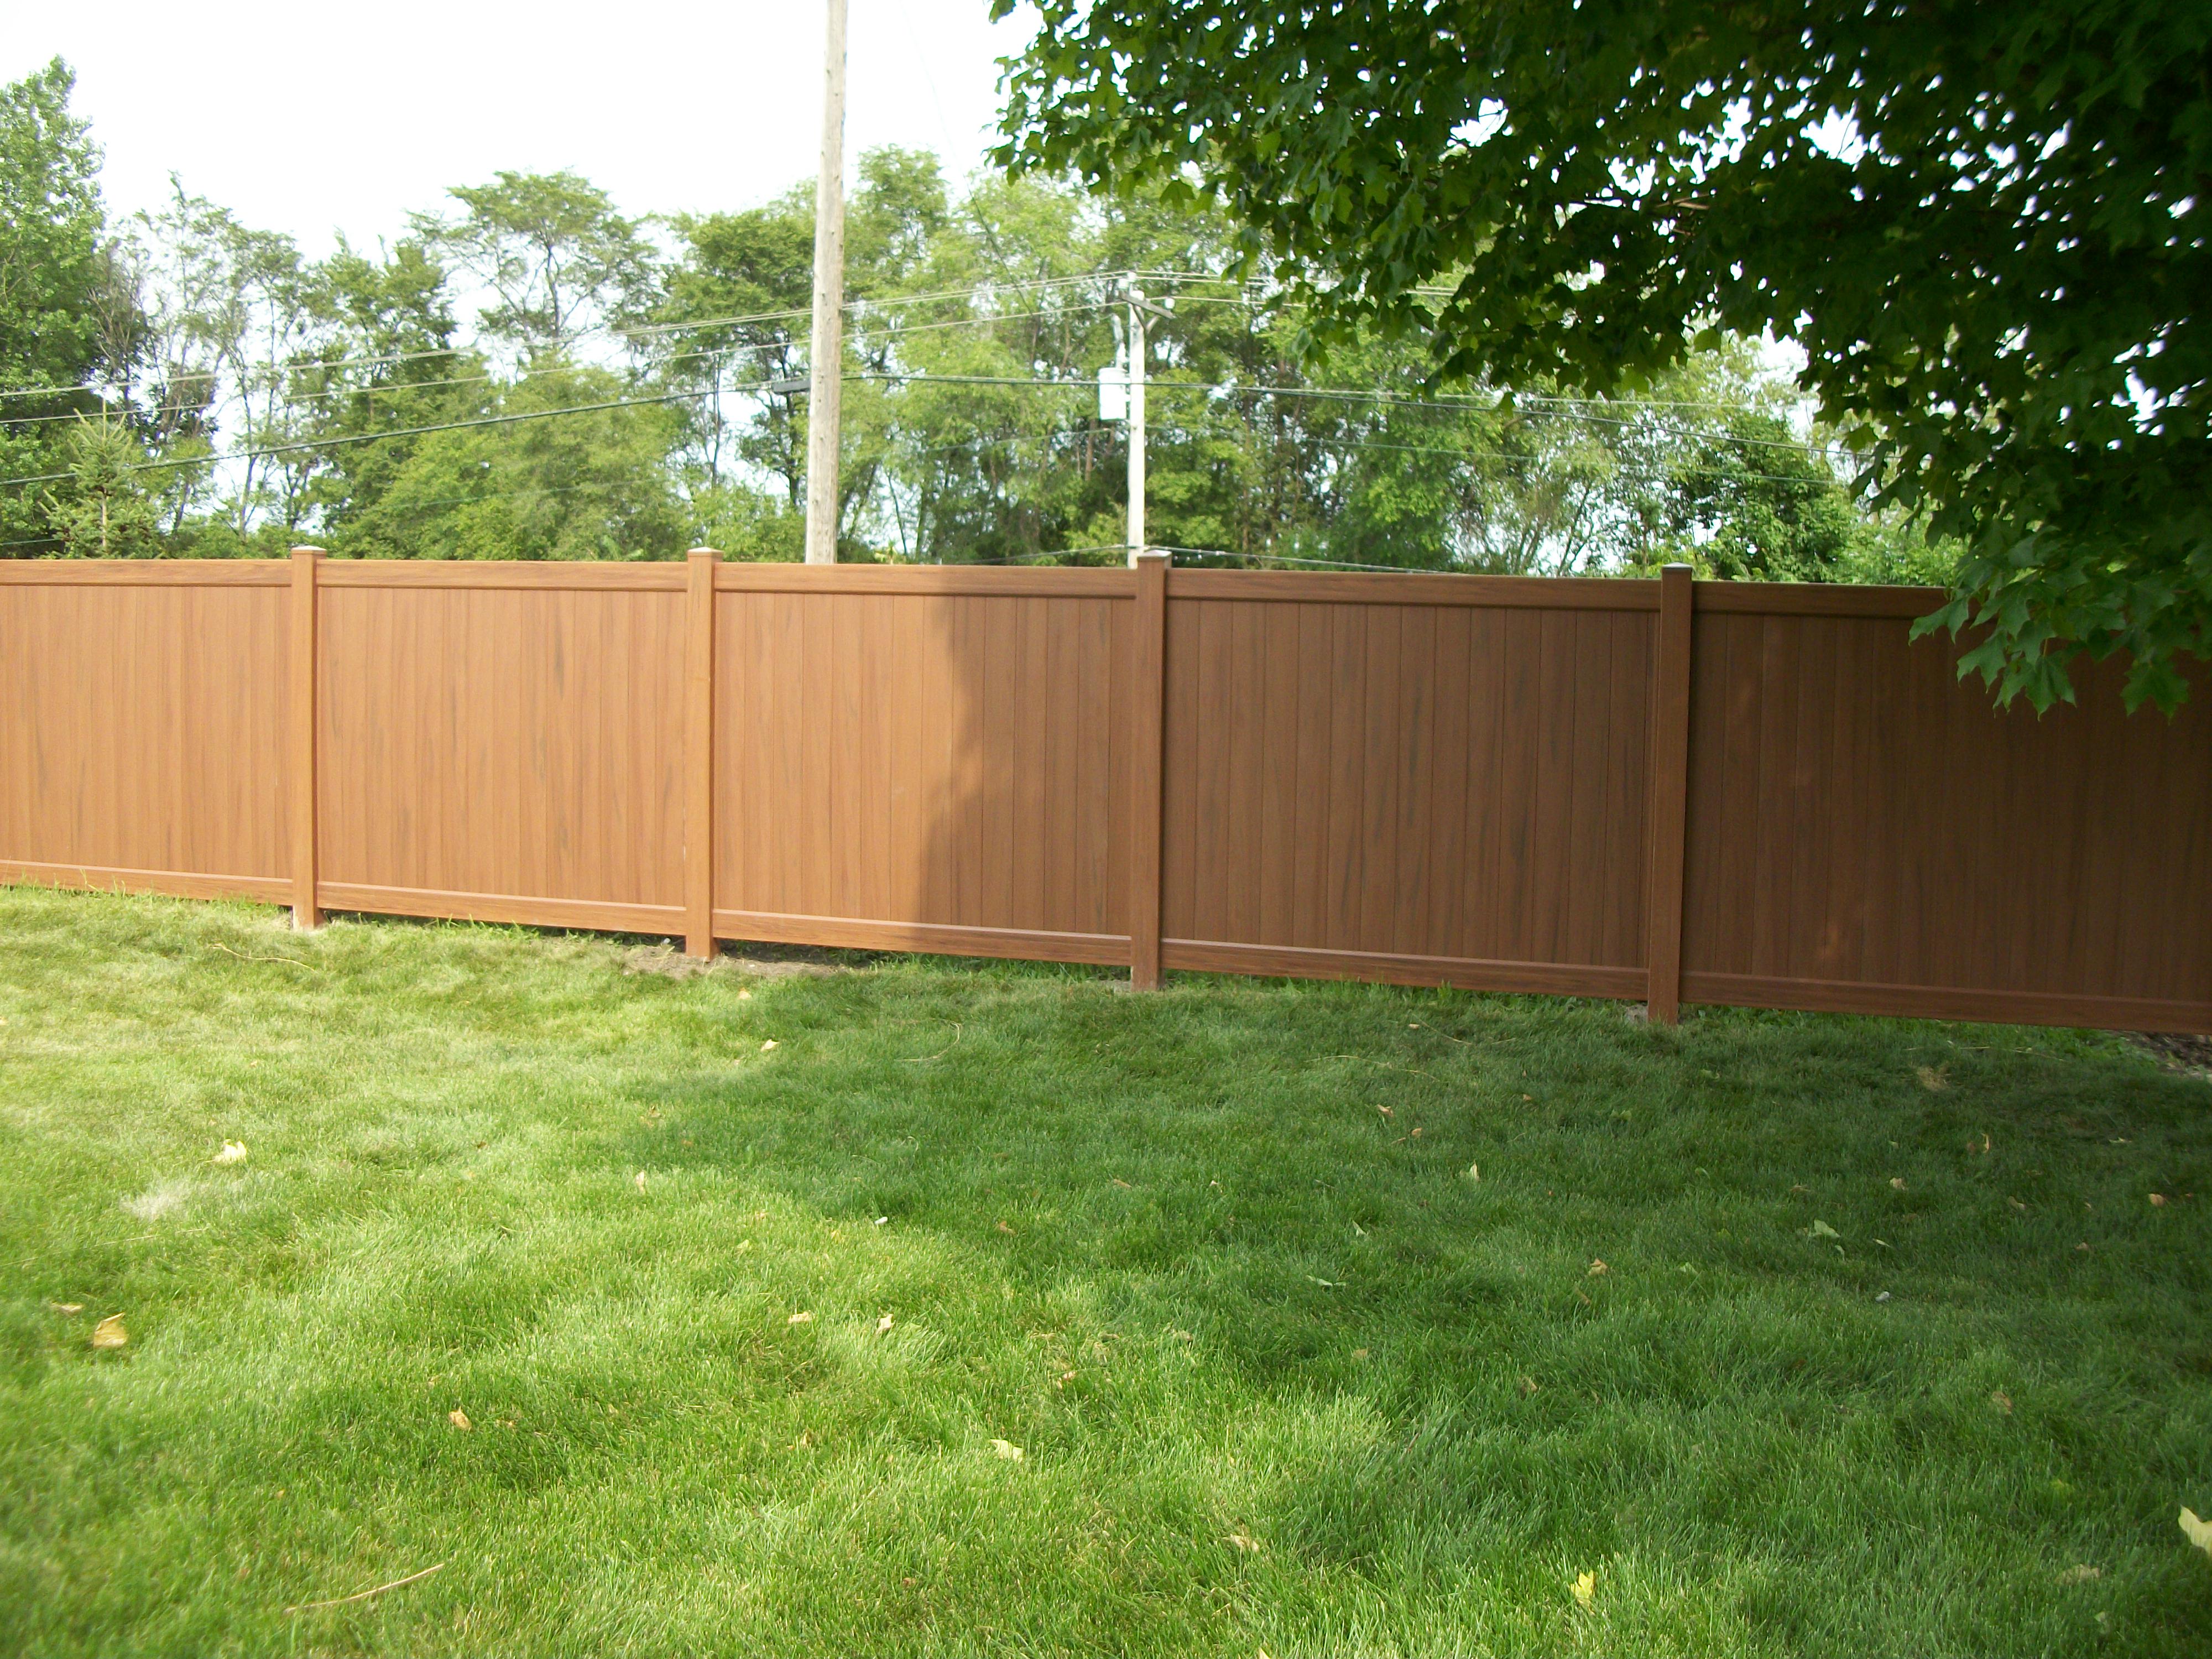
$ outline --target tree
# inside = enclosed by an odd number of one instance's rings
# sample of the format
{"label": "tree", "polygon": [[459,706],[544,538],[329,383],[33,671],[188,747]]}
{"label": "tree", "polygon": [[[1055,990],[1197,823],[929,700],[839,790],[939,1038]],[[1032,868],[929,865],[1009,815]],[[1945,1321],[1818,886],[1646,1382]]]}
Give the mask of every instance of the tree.
{"label": "tree", "polygon": [[45,495],[43,506],[64,554],[93,558],[149,557],[161,552],[159,511],[139,483],[137,468],[145,457],[142,446],[125,422],[104,415],[90,419],[81,417],[73,424],[64,447],[70,476],[60,489]]}
{"label": "tree", "polygon": [[316,271],[316,289],[329,329],[326,364],[294,371],[293,383],[314,401],[307,425],[310,435],[328,444],[313,451],[313,506],[332,542],[346,542],[355,522],[374,511],[422,441],[420,437],[394,434],[490,413],[497,392],[483,359],[455,345],[458,327],[446,271],[418,239],[405,239],[371,258],[343,239]]}
{"label": "tree", "polygon": [[2069,659],[2129,652],[2128,699],[2172,708],[2187,690],[2176,658],[2212,648],[2212,255],[2204,232],[2212,177],[2212,10],[2161,0],[2033,0],[1996,9],[1967,0],[1877,7],[1824,0],[1466,0],[1283,8],[1222,0],[1041,0],[1042,27],[1012,74],[1001,160],[1014,167],[1073,167],[1103,187],[1212,194],[1304,278],[1318,346],[1364,325],[1435,327],[1437,373],[1519,385],[1552,374],[1583,389],[1634,388],[1714,328],[1797,341],[1825,417],[1866,448],[1881,504],[1917,512],[1961,548],[1942,624],[1988,630],[1966,658],[2004,697],[2070,698]]}
{"label": "tree", "polygon": [[[38,477],[65,464],[59,447],[70,427],[69,414],[99,409],[101,401],[85,388],[115,352],[126,361],[137,337],[129,319],[114,316],[119,294],[114,266],[106,255],[105,219],[98,188],[99,152],[82,122],[68,111],[74,75],[58,58],[44,70],[0,88],[0,385],[11,394],[0,401],[0,477]],[[0,538],[12,551],[41,544],[48,529],[35,498],[12,491],[0,500]]]}
{"label": "tree", "polygon": [[[812,239],[811,194],[793,191],[762,208],[736,213],[678,216],[673,222],[683,249],[667,279],[648,348],[659,371],[670,384],[701,392],[688,421],[689,457],[702,488],[735,461],[760,468],[779,478],[791,511],[802,509],[805,438],[790,398],[761,391],[763,383],[796,378],[811,293]],[[750,410],[752,421],[741,425],[737,410]]]}
{"label": "tree", "polygon": [[634,222],[616,211],[607,194],[573,172],[537,174],[502,171],[489,185],[456,188],[448,192],[465,210],[455,220],[420,213],[411,217],[415,234],[433,254],[471,273],[492,292],[495,302],[479,315],[484,336],[518,348],[526,358],[565,353],[580,336],[601,326],[641,317],[650,307],[655,273],[653,252]]}
{"label": "tree", "polygon": [[664,406],[601,407],[580,414],[547,416],[545,411],[617,402],[627,388],[608,370],[555,366],[501,390],[496,414],[533,418],[435,432],[418,437],[374,502],[345,520],[332,550],[368,556],[447,559],[601,560],[675,557],[684,546],[687,521],[664,463],[674,440],[675,416]]}

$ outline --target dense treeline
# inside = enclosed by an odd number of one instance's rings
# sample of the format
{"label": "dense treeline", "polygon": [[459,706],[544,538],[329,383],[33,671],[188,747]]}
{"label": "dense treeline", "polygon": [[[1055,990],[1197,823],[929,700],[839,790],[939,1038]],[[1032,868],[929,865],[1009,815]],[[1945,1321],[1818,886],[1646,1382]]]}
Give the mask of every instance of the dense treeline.
{"label": "dense treeline", "polygon": [[[408,557],[652,558],[708,543],[737,557],[796,558],[802,539],[811,186],[749,210],[638,222],[576,175],[504,174],[412,218],[398,240],[319,259],[179,187],[164,210],[111,221],[99,195],[97,146],[68,107],[70,74],[60,63],[0,93],[0,540],[8,556],[264,556],[307,539],[347,555]],[[951,561],[1119,556],[1124,507],[1124,429],[1098,417],[1097,374],[1117,355],[1115,283],[1133,270],[1176,309],[1152,333],[1149,532],[1161,544],[1238,556],[1521,572],[1631,570],[1685,556],[1715,574],[1800,580],[1888,580],[1934,568],[1911,535],[1858,509],[1832,449],[1791,429],[1791,387],[1742,346],[1701,355],[1634,398],[1567,399],[1546,386],[1434,388],[1426,340],[1364,336],[1315,359],[1299,316],[1266,276],[1233,282],[1231,227],[1202,210],[1096,198],[1066,183],[985,174],[956,191],[928,155],[887,148],[861,157],[849,216],[842,540],[848,557]]]}

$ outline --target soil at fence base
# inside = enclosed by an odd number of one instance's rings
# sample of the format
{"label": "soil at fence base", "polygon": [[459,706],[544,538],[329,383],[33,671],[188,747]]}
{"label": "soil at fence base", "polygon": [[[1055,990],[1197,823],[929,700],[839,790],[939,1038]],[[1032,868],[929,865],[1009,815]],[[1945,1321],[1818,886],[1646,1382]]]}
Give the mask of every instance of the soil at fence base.
{"label": "soil at fence base", "polygon": [[2155,1054],[2169,1069],[2195,1075],[2212,1077],[2212,1036],[2160,1033],[2132,1034],[2131,1041]]}
{"label": "soil at fence base", "polygon": [[688,956],[671,944],[639,945],[623,953],[623,972],[627,975],[652,975],[678,980],[718,971],[758,978],[828,977],[853,968],[857,953],[836,951],[804,946],[757,945],[744,955],[721,954],[709,960]]}

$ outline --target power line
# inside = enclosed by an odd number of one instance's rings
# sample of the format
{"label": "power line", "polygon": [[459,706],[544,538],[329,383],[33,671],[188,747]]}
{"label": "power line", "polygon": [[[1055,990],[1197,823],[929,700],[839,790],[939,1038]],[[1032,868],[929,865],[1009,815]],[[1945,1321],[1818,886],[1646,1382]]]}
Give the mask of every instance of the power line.
{"label": "power line", "polygon": [[[842,307],[845,312],[932,303],[946,300],[987,298],[994,294],[1041,290],[1112,279],[1121,272],[1098,272],[1054,278],[998,282],[917,295],[855,297]],[[576,332],[572,341],[605,336],[626,339],[764,322],[796,320],[809,316],[808,309],[803,307],[650,325],[603,324]],[[331,359],[310,359],[283,366],[287,372],[370,367],[469,355],[475,346],[447,345],[410,351]],[[90,392],[89,386],[74,386],[0,388],[0,398],[69,396]],[[219,379],[221,370],[195,371],[179,378],[187,381]],[[999,320],[989,316],[959,322]]]}
{"label": "power line", "polygon": [[[678,403],[709,395],[704,391],[693,391],[649,397],[615,399],[541,410],[519,412],[363,434],[348,434],[270,447],[257,450],[164,459],[132,464],[128,471],[143,471],[252,459],[453,430],[518,423],[574,414]],[[0,487],[64,480],[75,475],[65,472],[0,479]]]}
{"label": "power line", "polygon": [[[381,385],[353,385],[290,393],[283,399],[287,407],[356,398],[368,399],[436,389],[505,381],[514,386],[526,382],[528,375],[511,380],[495,370],[481,374],[422,380],[392,381]],[[896,339],[926,331],[1027,320],[1064,314],[1059,312],[1036,311],[908,324],[893,324],[880,331],[862,327],[854,331],[855,337],[865,337],[878,332],[888,332]],[[21,416],[0,416],[0,428],[13,428],[125,414],[112,409],[90,412],[76,410]],[[732,344],[676,353],[655,360],[662,366],[708,358],[729,358],[759,347]],[[315,365],[273,365],[274,371],[288,374]],[[213,372],[183,378],[189,380],[220,378]],[[722,390],[747,390],[743,386]]]}

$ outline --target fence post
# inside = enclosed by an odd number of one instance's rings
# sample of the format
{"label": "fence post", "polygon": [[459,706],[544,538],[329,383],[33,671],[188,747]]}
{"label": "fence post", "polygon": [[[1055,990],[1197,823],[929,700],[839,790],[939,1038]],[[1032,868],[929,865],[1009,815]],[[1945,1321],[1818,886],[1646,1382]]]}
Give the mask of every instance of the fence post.
{"label": "fence post", "polygon": [[715,577],[720,555],[712,549],[698,548],[688,553],[685,629],[684,877],[686,954],[709,959],[715,954],[713,921],[715,659]]}
{"label": "fence post", "polygon": [[1679,1019],[1688,775],[1694,591],[1692,568],[1671,563],[1662,569],[1653,666],[1647,922],[1648,1017],[1654,1023],[1674,1024]]}
{"label": "fence post", "polygon": [[1161,897],[1166,592],[1169,555],[1148,551],[1136,555],[1133,643],[1131,877],[1128,893],[1132,987],[1138,989],[1156,989],[1160,981]]}
{"label": "fence post", "polygon": [[290,725],[289,748],[292,777],[291,822],[292,911],[295,928],[311,931],[321,924],[318,895],[318,585],[322,549],[301,546],[291,550],[291,631],[289,660]]}

